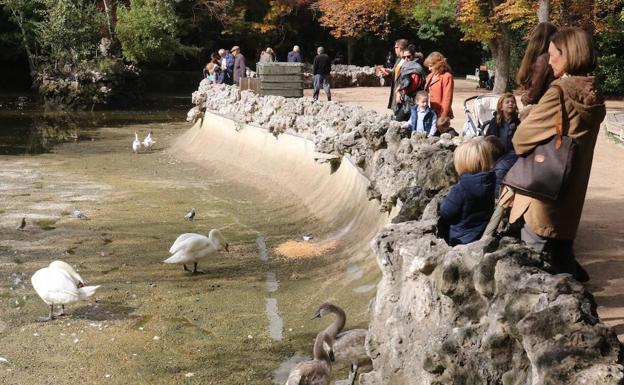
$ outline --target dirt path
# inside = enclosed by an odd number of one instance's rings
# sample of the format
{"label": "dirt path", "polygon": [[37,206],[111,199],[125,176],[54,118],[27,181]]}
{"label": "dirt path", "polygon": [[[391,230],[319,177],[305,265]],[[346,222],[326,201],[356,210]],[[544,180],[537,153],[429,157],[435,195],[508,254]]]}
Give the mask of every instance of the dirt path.
{"label": "dirt path", "polygon": [[[612,326],[623,342],[624,339],[624,146],[609,139],[603,129],[598,138],[587,195],[582,218],[575,246],[577,257],[590,273],[591,280],[588,284],[598,304],[598,312],[602,320]],[[389,88],[332,89],[332,99],[343,103],[359,105],[383,113],[388,113],[387,106]],[[453,104],[454,118],[452,126],[461,129],[466,119],[463,110],[463,102],[468,96],[487,94],[482,90],[476,90],[474,81],[457,80]],[[607,110],[624,110],[624,101],[607,101]],[[324,95],[321,91],[321,99],[324,100]]]}

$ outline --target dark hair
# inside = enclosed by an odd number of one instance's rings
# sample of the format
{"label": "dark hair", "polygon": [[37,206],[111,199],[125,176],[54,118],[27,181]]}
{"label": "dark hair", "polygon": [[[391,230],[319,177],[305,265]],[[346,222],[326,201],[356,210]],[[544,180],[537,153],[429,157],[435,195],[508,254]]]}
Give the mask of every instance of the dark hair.
{"label": "dark hair", "polygon": [[395,45],[398,45],[401,50],[405,50],[408,45],[408,40],[403,38],[395,41]]}
{"label": "dark hair", "polygon": [[596,67],[596,57],[592,35],[580,28],[576,27],[567,27],[559,30],[551,37],[551,41],[560,52],[566,61],[566,65],[565,72],[571,75],[586,75],[594,71]]}
{"label": "dark hair", "polygon": [[213,52],[210,57],[211,57],[211,62],[216,63],[214,64],[219,63],[219,62],[221,58],[219,54],[215,52]]}
{"label": "dark hair", "polygon": [[489,145],[492,158],[493,158],[494,162],[504,155],[506,151],[505,147],[499,137],[494,135],[490,135],[485,137],[485,142]]}
{"label": "dark hair", "polygon": [[516,76],[516,82],[520,85],[526,85],[526,84],[530,77],[530,67],[537,59],[537,57],[547,52],[549,45],[551,36],[558,30],[553,24],[546,22],[542,22],[537,25],[530,36],[527,47]]}

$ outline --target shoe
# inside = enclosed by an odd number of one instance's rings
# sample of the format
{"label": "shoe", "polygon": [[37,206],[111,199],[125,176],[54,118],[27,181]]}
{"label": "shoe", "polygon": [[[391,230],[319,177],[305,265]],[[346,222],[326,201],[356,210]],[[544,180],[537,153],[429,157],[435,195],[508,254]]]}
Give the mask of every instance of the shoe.
{"label": "shoe", "polygon": [[582,283],[588,282],[590,279],[590,277],[587,271],[577,262],[575,262],[576,264],[576,268],[575,266],[576,271],[574,277],[576,280]]}

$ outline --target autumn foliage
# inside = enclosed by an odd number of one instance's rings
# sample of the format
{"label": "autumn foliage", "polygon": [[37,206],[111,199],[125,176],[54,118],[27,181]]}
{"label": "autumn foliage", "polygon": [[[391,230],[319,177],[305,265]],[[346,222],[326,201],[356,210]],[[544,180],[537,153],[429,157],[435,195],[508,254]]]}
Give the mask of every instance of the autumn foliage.
{"label": "autumn foliage", "polygon": [[318,20],[320,24],[330,29],[333,36],[337,38],[351,38],[358,37],[366,33],[372,33],[380,36],[384,36],[388,34],[390,30],[390,24],[388,20],[389,12],[392,6],[392,0],[319,0],[312,6],[317,8],[322,13]]}

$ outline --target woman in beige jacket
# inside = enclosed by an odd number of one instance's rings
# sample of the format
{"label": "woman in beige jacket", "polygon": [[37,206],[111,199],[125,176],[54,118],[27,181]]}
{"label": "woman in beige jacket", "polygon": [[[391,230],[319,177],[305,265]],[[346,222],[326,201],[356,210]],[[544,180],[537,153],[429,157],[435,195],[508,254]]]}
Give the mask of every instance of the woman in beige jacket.
{"label": "woman in beige jacket", "polygon": [[[595,69],[596,60],[592,38],[588,33],[578,28],[563,28],[552,36],[549,48],[549,62],[553,69],[555,79],[551,85],[558,85],[563,89],[567,119],[569,123],[568,135],[575,140],[578,145],[570,176],[558,201],[541,200],[517,193],[512,207],[510,222],[524,219],[524,225],[521,232],[522,238],[529,246],[548,255],[555,271],[559,273],[569,273],[577,276],[577,266],[572,249],[572,244],[577,232],[583,206],[590,173],[594,149],[600,125],[606,114],[604,100],[594,77],[589,75]],[[512,141],[517,155],[528,154],[539,144],[549,140],[556,134],[554,121],[559,107],[559,94],[555,88],[550,87],[528,116],[519,126]]]}

